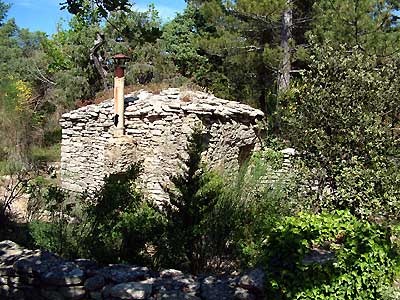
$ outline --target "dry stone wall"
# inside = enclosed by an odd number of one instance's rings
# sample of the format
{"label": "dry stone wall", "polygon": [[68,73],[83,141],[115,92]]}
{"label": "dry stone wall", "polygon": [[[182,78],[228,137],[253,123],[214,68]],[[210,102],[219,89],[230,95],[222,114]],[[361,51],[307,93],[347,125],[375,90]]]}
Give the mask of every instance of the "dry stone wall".
{"label": "dry stone wall", "polygon": [[145,267],[140,267],[125,265],[117,265],[99,266],[93,261],[82,259],[68,261],[48,252],[37,250],[27,250],[10,241],[1,241],[0,246],[0,299],[19,300],[78,300],[82,299],[105,300],[131,299],[144,300],[249,300],[264,299],[264,273],[258,268],[241,275],[239,274],[227,276],[196,276],[185,274],[180,271],[171,269],[154,272]]}
{"label": "dry stone wall", "polygon": [[188,140],[195,126],[203,128],[206,138],[207,150],[203,155],[204,160],[209,167],[216,170],[234,172],[259,144],[257,120],[263,119],[263,112],[246,105],[217,98],[212,95],[201,92],[184,92],[177,89],[167,89],[158,94],[153,94],[145,91],[125,96],[125,135],[121,137],[114,137],[113,131],[115,127],[113,123],[114,110],[112,99],[97,105],[90,105],[63,115],[60,123],[62,127],[61,168],[62,187],[75,192],[94,191],[102,185],[104,176],[125,170],[132,163],[141,161],[144,169],[140,179],[140,184],[146,194],[155,201],[169,200],[164,188],[170,183],[170,178],[181,171],[181,162],[187,157],[186,148]]}

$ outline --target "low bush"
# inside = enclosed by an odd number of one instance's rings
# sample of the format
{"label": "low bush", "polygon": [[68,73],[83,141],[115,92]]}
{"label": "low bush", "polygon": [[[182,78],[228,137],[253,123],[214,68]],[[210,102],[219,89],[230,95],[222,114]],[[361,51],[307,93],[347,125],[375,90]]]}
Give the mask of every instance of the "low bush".
{"label": "low bush", "polygon": [[[219,246],[224,246],[227,238],[224,231],[220,231],[216,228],[209,225],[215,222],[213,212],[218,202],[222,189],[222,180],[217,174],[207,171],[201,160],[201,155],[204,149],[204,136],[199,128],[194,130],[187,147],[188,155],[188,159],[184,162],[181,175],[172,178],[173,186],[167,189],[170,199],[170,203],[165,204],[160,211],[163,214],[166,221],[166,231],[164,244],[163,248],[160,252],[162,259],[168,266],[181,268],[196,273],[204,271],[208,266],[211,260],[218,256],[223,255],[223,250]],[[222,251],[217,253],[217,249]]]}
{"label": "low bush", "polygon": [[[35,183],[31,188],[35,198],[34,202],[30,201],[31,209],[38,210],[31,214],[32,221],[29,224],[30,234],[36,246],[58,254],[67,258],[75,258],[81,256],[85,256],[85,249],[86,245],[83,242],[83,236],[85,235],[84,222],[82,222],[81,213],[77,208],[76,203],[80,201],[72,197],[66,192],[54,185],[48,185],[41,181]],[[42,189],[37,186],[41,183],[43,184]]]}
{"label": "low bush", "polygon": [[59,160],[61,156],[61,145],[59,144],[53,144],[53,145],[45,147],[34,146],[31,150],[31,158],[32,162],[36,163],[47,162],[54,162],[59,161]]}
{"label": "low bush", "polygon": [[124,263],[143,264],[155,267],[172,267],[196,273],[208,271],[226,270],[227,262],[236,266],[240,263],[246,267],[255,265],[263,252],[265,239],[274,229],[274,225],[285,217],[307,208],[307,204],[300,201],[302,195],[294,196],[294,192],[298,192],[296,173],[293,169],[285,169],[282,152],[269,149],[255,154],[248,163],[243,165],[238,176],[222,177],[207,170],[201,161],[201,154],[204,149],[204,137],[201,130],[195,130],[187,148],[189,156],[182,166],[182,174],[171,179],[173,184],[168,190],[171,201],[160,208],[146,201],[135,183],[141,171],[140,164],[132,165],[127,171],[109,175],[101,189],[89,198],[85,197],[74,199],[61,190],[50,185],[42,191],[35,188],[31,194],[37,199],[36,204],[43,207],[34,209],[48,212],[48,222],[38,221],[32,223],[30,227],[37,246],[53,251],[66,257],[81,257],[92,258],[103,263]]}
{"label": "low bush", "polygon": [[164,247],[160,248],[164,263],[171,267],[178,267],[196,273],[208,270],[217,271],[226,271],[227,266],[243,267],[254,266],[262,250],[262,243],[277,221],[289,215],[293,215],[303,209],[307,209],[307,205],[295,197],[297,178],[296,171],[289,169],[284,169],[284,158],[281,152],[270,149],[255,153],[251,159],[243,165],[237,175],[228,175],[222,176],[206,170],[205,166],[201,163],[201,154],[204,149],[202,131],[195,131],[188,147],[189,158],[185,163],[185,173],[172,179],[175,188],[170,191],[170,204],[166,205],[162,211],[167,223]]}
{"label": "low bush", "polygon": [[116,263],[118,262],[153,265],[157,265],[157,260],[154,254],[157,250],[157,244],[164,231],[164,221],[162,215],[149,203],[145,201],[135,182],[141,171],[141,164],[134,164],[125,172],[110,175],[105,179],[105,183],[101,190],[93,197],[94,204],[89,206],[86,210],[86,225],[88,233],[85,242],[88,246],[88,255],[101,262],[108,263]]}
{"label": "low bush", "polygon": [[272,230],[275,223],[287,216],[293,215],[302,210],[308,210],[308,205],[303,199],[298,186],[298,175],[295,166],[284,167],[284,155],[279,151],[272,149],[266,149],[255,153],[248,162],[242,166],[237,175],[229,178],[225,178],[226,182],[215,211],[215,220],[223,220],[218,223],[218,227],[229,234],[229,241],[235,256],[246,266],[252,266],[257,263],[257,259],[260,255],[261,247],[266,235]]}
{"label": "low bush", "polygon": [[380,225],[358,220],[347,211],[337,211],[332,214],[324,213],[320,215],[302,213],[294,217],[288,217],[277,224],[263,245],[264,252],[261,261],[268,273],[268,290],[272,299],[352,299],[383,299],[386,289],[392,284],[396,267],[396,254],[391,244],[389,230]]}
{"label": "low bush", "polygon": [[163,231],[163,221],[161,215],[149,204],[144,201],[141,193],[136,187],[134,182],[141,170],[139,163],[128,168],[126,172],[112,174],[105,178],[105,184],[96,194],[89,197],[85,195],[74,197],[56,186],[43,184],[40,190],[37,185],[33,188],[35,198],[35,207],[42,212],[33,216],[35,220],[30,224],[31,234],[37,246],[56,253],[68,258],[84,257],[94,259],[102,263],[130,263],[153,264],[152,257],[153,253],[149,252],[152,240],[161,235]]}

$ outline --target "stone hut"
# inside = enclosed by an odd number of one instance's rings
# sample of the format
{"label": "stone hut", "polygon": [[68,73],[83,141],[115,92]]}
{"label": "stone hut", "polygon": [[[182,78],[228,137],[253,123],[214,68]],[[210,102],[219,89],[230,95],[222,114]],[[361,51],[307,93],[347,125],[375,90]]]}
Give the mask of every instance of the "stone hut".
{"label": "stone hut", "polygon": [[114,112],[112,99],[96,105],[91,105],[63,114],[60,122],[62,129],[61,164],[61,177],[62,187],[73,192],[94,191],[102,185],[104,177],[109,174],[122,171],[135,162],[142,161],[143,171],[139,183],[145,194],[155,201],[169,200],[165,188],[169,183],[171,177],[181,172],[182,160],[187,159],[186,146],[194,127],[200,126],[205,133],[207,150],[201,155],[207,166],[215,170],[235,172],[259,145],[259,141],[257,121],[262,119],[264,115],[261,111],[240,103],[221,99],[203,92],[183,91],[176,89],[168,89],[156,94],[144,91],[125,96],[125,135],[115,137],[113,120]]}

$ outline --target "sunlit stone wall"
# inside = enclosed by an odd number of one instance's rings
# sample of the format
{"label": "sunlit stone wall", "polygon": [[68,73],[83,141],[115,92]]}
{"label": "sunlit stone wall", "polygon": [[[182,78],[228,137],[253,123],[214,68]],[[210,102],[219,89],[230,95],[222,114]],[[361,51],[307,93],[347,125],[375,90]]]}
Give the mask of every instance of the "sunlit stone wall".
{"label": "sunlit stone wall", "polygon": [[257,121],[263,118],[262,112],[249,106],[236,102],[224,100],[203,92],[180,91],[179,89],[167,89],[158,94],[143,91],[125,96],[125,135],[121,137],[114,137],[113,132],[114,128],[113,119],[114,114],[113,101],[109,100],[97,105],[90,105],[64,114],[60,122],[62,127],[61,168],[62,185],[65,189],[77,192],[94,191],[102,185],[104,177],[109,174],[122,171],[135,162],[142,161],[143,171],[139,183],[146,195],[153,200],[160,201],[169,200],[165,188],[169,183],[171,177],[181,172],[182,161],[187,157],[186,146],[194,128],[199,127],[204,130],[206,150],[203,154],[204,161],[208,167],[221,172],[235,172],[253,150],[259,147],[259,139]]}

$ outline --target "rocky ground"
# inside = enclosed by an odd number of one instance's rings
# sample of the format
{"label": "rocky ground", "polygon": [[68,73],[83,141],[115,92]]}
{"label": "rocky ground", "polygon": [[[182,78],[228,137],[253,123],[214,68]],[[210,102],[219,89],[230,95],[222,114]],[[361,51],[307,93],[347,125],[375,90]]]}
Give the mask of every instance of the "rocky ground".
{"label": "rocky ground", "polygon": [[236,274],[221,276],[206,275],[200,276],[195,276],[171,269],[156,272],[144,267],[117,265],[100,266],[93,261],[82,259],[67,261],[51,253],[38,250],[27,250],[10,241],[2,241],[0,245],[0,299],[46,300],[85,299],[106,300],[129,299],[156,300],[160,299],[169,300],[227,300],[231,299],[244,300],[251,300],[264,299],[264,274],[262,270],[258,269],[251,270],[243,274]]}

